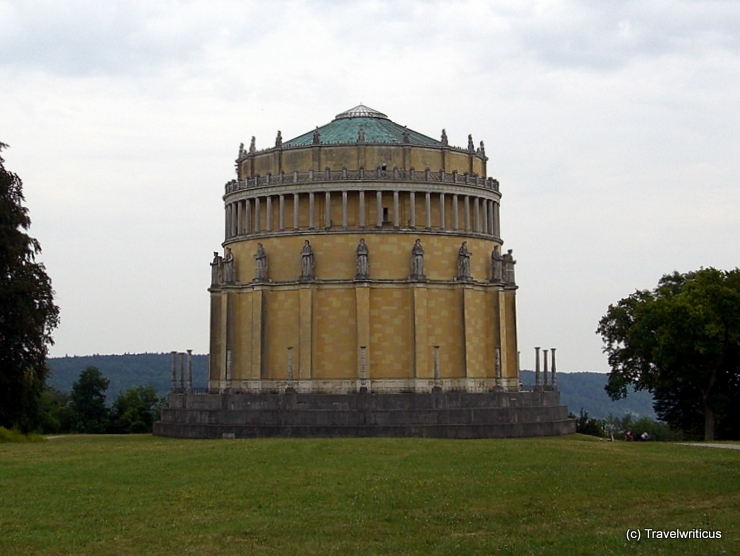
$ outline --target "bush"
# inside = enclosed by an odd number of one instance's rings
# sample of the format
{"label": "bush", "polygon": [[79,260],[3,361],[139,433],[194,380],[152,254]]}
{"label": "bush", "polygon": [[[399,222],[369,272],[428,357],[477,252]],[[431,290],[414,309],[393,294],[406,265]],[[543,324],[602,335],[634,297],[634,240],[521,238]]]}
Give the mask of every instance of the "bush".
{"label": "bush", "polygon": [[31,434],[26,435],[16,430],[10,429],[10,430],[0,426],[0,443],[11,442],[17,443],[24,442],[42,442],[46,440],[39,435]]}
{"label": "bush", "polygon": [[159,419],[160,410],[165,400],[158,398],[155,386],[139,386],[120,393],[113,404],[111,415],[111,427],[110,432],[119,433],[147,433],[152,431],[154,421]]}
{"label": "bush", "polygon": [[579,417],[571,414],[570,416],[576,419],[576,432],[583,434],[600,437],[604,437],[604,426],[603,422],[594,418],[589,418],[588,412],[586,412],[581,408]]}
{"label": "bush", "polygon": [[604,421],[605,430],[608,431],[613,428],[615,437],[624,440],[628,438],[626,436],[629,431],[635,436],[641,435],[643,432],[647,432],[651,440],[658,441],[679,441],[683,440],[683,432],[671,429],[667,423],[649,418],[645,417],[635,420],[633,414],[627,414],[621,417],[617,417],[610,414]]}
{"label": "bush", "polygon": [[651,440],[660,441],[679,441],[683,440],[683,434],[679,431],[672,430],[668,424],[664,422],[655,420],[648,418],[642,418],[632,423],[632,433],[641,434],[647,432]]}
{"label": "bush", "polygon": [[72,430],[73,416],[72,412],[69,406],[69,395],[53,387],[48,386],[44,390],[41,395],[39,403],[38,431],[43,434],[54,434],[67,433]]}

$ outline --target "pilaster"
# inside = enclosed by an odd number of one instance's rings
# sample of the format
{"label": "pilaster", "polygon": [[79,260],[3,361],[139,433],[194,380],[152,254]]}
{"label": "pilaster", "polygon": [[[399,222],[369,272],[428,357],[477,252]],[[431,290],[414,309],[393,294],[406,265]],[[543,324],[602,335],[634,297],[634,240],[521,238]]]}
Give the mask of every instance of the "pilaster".
{"label": "pilaster", "polygon": [[417,283],[412,287],[413,295],[414,335],[414,347],[415,353],[414,364],[414,378],[431,378],[433,369],[430,367],[427,327],[428,318],[427,314],[428,306],[428,293],[426,284],[422,283]]}
{"label": "pilaster", "polygon": [[370,302],[369,297],[370,289],[368,283],[360,283],[355,286],[356,299],[357,346],[356,344],[358,376],[362,377],[358,374],[362,364],[361,357],[362,355],[361,350],[361,346],[367,346],[365,356],[365,378],[372,376],[370,366],[370,355],[368,351],[370,344]]}
{"label": "pilaster", "polygon": [[310,285],[302,285],[299,290],[299,380],[306,380],[312,378],[312,358],[313,336],[313,287]]}
{"label": "pilaster", "polygon": [[263,363],[262,359],[264,331],[264,292],[262,287],[256,286],[252,294],[252,331],[251,368],[250,379],[258,379],[263,378]]}
{"label": "pilaster", "polygon": [[499,344],[501,348],[501,363],[502,373],[504,377],[510,376],[507,373],[509,364],[508,359],[507,324],[506,305],[506,295],[503,289],[498,292],[499,326]]}
{"label": "pilaster", "polygon": [[462,285],[463,311],[463,326],[464,348],[464,377],[484,377],[490,374],[483,369],[475,368],[475,359],[472,354],[486,348],[475,341],[480,339],[480,332],[475,330],[475,325],[473,321],[473,312],[472,308],[475,303],[472,286],[468,285]]}

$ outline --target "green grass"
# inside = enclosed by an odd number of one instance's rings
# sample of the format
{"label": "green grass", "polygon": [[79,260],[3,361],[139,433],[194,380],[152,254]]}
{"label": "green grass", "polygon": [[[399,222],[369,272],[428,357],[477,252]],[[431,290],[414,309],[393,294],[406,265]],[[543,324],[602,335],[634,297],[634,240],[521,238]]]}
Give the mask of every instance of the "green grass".
{"label": "green grass", "polygon": [[[81,555],[406,554],[531,554],[535,555],[682,554],[740,554],[740,451],[691,447],[664,443],[612,443],[577,435],[559,438],[459,441],[416,439],[285,439],[186,441],[143,436],[69,436],[42,443],[0,444],[0,555]],[[626,542],[626,529],[648,528],[721,530],[722,540],[647,540]]]}

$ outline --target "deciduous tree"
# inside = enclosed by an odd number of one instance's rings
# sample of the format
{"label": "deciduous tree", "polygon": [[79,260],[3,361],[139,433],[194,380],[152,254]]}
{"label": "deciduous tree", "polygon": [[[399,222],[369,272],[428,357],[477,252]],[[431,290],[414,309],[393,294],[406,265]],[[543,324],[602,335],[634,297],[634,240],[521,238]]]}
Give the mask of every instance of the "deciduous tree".
{"label": "deciduous tree", "polygon": [[109,420],[109,411],[105,404],[106,396],[109,380],[103,376],[97,367],[90,366],[81,372],[78,380],[73,385],[70,397],[70,407],[72,411],[73,426],[75,431],[85,433],[103,433],[107,431]]}
{"label": "deciduous tree", "polygon": [[726,271],[709,268],[683,274],[677,272],[663,277],[655,289],[638,291],[610,306],[597,329],[603,340],[611,369],[606,388],[613,400],[626,397],[628,384],[651,391],[656,398],[655,411],[661,419],[688,432],[703,428],[705,440],[713,440],[718,429],[725,437],[738,437],[740,430],[736,417],[740,400],[740,270]]}
{"label": "deciduous tree", "polygon": [[158,396],[154,386],[137,386],[119,394],[112,406],[111,425],[112,432],[123,433],[141,433],[152,432],[153,424],[159,417],[160,409],[163,403]]}
{"label": "deciduous tree", "polygon": [[[0,156],[0,425],[8,428],[16,426],[25,431],[34,428],[39,400],[48,374],[46,359],[49,345],[53,344],[51,332],[59,323],[59,309],[54,303],[52,286],[43,264],[36,262],[35,258],[41,251],[39,242],[26,233],[31,223],[24,201],[21,178],[5,169],[3,160]],[[0,142],[0,151],[8,146]]]}

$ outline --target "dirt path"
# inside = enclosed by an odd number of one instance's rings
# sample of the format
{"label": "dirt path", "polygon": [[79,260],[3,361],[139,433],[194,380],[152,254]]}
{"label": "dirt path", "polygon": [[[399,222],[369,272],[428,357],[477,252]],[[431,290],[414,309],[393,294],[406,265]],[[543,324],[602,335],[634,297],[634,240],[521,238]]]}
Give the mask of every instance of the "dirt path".
{"label": "dirt path", "polygon": [[707,443],[683,443],[683,445],[701,447],[705,447],[727,449],[740,450],[740,445],[736,444],[729,444]]}

